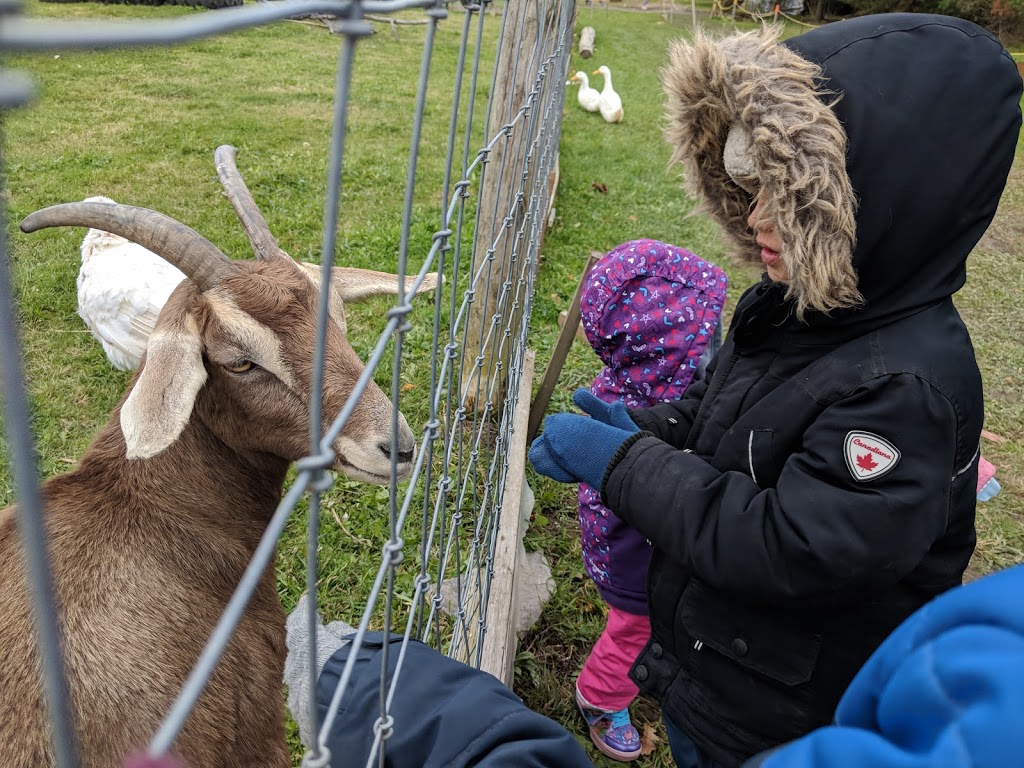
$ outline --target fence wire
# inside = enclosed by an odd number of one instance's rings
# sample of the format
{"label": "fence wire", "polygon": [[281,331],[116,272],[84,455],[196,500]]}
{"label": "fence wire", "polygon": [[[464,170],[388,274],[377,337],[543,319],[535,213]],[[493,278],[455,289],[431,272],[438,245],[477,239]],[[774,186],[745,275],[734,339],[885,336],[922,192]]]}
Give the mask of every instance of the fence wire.
{"label": "fence wire", "polygon": [[[322,724],[315,703],[309,712],[319,743],[302,759],[305,767],[328,765],[326,737],[343,703],[357,653],[369,628],[402,633],[401,657],[411,637],[426,641],[453,657],[480,666],[487,643],[487,612],[500,522],[519,517],[519,507],[502,516],[510,465],[519,466],[509,452],[517,413],[530,404],[518,401],[537,262],[551,206],[575,8],[573,0],[512,0],[505,4],[463,2],[450,17],[449,3],[432,0],[284,0],[165,20],[116,23],[39,20],[22,17],[16,3],[0,5],[0,52],[84,49],[174,44],[287,19],[328,16],[340,39],[321,249],[322,285],[315,354],[309,455],[297,463],[297,476],[270,522],[242,578],[179,695],[147,748],[152,757],[168,755],[225,649],[296,505],[308,495],[307,549],[308,634],[315,645],[321,505],[331,485],[332,446],[392,344],[392,444],[398,446],[398,412],[405,336],[410,329],[410,300],[430,271],[443,276],[434,293],[428,412],[409,486],[396,486],[397,455],[393,449],[388,511],[388,534],[341,679]],[[349,400],[324,435],[319,431],[331,268],[335,258],[350,90],[360,40],[373,32],[366,14],[388,15],[412,9],[426,21],[415,103],[410,105],[410,140],[408,158],[398,258],[398,295]],[[19,523],[36,612],[44,683],[58,766],[78,766],[60,646],[18,335],[4,211],[0,239],[0,362],[9,448],[19,506]],[[418,160],[437,25],[442,21],[462,27],[451,105],[438,226],[428,243],[411,237]],[[394,677],[380,679],[379,715],[366,765],[382,764],[393,724],[388,714],[401,670],[401,658]],[[32,82],[19,72],[1,71],[0,108],[22,107],[32,94]],[[415,571],[413,596],[397,605],[395,579],[402,567]],[[476,100],[479,79],[491,77],[481,131]],[[496,51],[483,43],[487,25],[499,25]],[[316,690],[316,647],[310,649],[309,681]],[[419,550],[410,558],[405,536],[418,531]],[[405,291],[405,276],[416,272],[414,288]]]}

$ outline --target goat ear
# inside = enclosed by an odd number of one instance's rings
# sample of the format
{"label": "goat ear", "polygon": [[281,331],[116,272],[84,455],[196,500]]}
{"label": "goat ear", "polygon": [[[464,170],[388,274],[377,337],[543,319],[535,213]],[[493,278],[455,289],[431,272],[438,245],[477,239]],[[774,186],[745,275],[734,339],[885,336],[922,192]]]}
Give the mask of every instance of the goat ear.
{"label": "goat ear", "polygon": [[[398,293],[397,276],[393,274],[355,268],[335,267],[332,270],[332,287],[344,301],[358,301],[372,296],[385,295],[394,295]],[[427,273],[416,294],[433,290],[437,287],[438,273]],[[412,289],[416,276],[405,277],[405,286],[407,291]]]}
{"label": "goat ear", "polygon": [[132,390],[121,408],[120,421],[126,443],[128,459],[143,459],[152,457],[170,446],[180,435],[190,418],[196,397],[206,381],[207,375],[202,356],[202,341],[195,318],[190,314],[183,317],[183,321],[157,328],[149,339],[143,365]]}

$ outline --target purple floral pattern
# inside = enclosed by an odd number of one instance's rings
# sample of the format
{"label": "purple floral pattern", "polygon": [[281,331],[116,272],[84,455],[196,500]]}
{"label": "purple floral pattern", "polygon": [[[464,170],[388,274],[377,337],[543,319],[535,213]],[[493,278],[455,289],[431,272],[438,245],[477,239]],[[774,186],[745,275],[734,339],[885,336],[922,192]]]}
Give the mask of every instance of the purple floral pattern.
{"label": "purple floral pattern", "polygon": [[[637,240],[621,244],[599,260],[589,274],[581,300],[582,321],[587,338],[605,366],[591,384],[590,391],[605,402],[621,401],[628,407],[643,407],[680,398],[694,377],[706,353],[712,353],[725,298],[728,278],[720,268],[687,250],[653,240]],[[599,494],[588,485],[580,484],[578,509],[585,569],[610,605],[635,614],[646,614],[645,578],[650,558],[650,544],[600,503]]]}

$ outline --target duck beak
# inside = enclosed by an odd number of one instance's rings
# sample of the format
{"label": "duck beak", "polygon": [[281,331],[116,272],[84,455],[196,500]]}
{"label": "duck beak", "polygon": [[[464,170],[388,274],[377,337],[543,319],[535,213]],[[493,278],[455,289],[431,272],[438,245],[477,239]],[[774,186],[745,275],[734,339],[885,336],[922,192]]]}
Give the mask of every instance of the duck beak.
{"label": "duck beak", "polygon": [[600,74],[600,70],[599,69],[594,71],[591,73],[594,75]]}

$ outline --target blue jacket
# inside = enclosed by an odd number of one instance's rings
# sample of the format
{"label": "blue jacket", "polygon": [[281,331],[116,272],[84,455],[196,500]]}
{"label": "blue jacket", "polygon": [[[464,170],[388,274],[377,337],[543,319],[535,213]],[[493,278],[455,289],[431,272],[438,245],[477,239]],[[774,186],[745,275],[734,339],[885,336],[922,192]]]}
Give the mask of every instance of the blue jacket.
{"label": "blue jacket", "polygon": [[1024,566],[1018,566],[949,592],[920,609],[886,640],[856,676],[838,705],[834,726],[820,729],[783,747],[748,761],[744,768],[1002,768],[1024,764]]}
{"label": "blue jacket", "polygon": [[[394,721],[392,735],[386,740],[385,765],[389,768],[498,768],[592,768],[592,763],[574,736],[553,721],[528,709],[521,700],[495,677],[444,656],[428,646],[413,640],[408,645],[389,713]],[[380,715],[380,674],[385,636],[381,633],[367,633],[328,742],[334,768],[365,765],[374,740],[374,724]],[[352,646],[347,644],[330,658],[320,675],[316,692],[322,722]],[[392,635],[389,641],[388,678],[390,684],[401,648],[402,637]]]}

